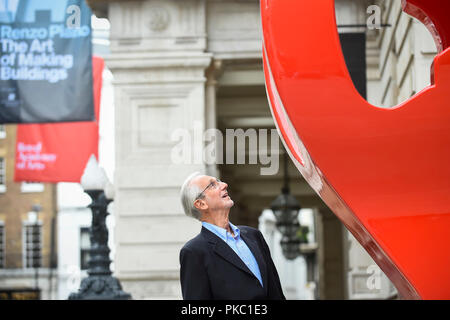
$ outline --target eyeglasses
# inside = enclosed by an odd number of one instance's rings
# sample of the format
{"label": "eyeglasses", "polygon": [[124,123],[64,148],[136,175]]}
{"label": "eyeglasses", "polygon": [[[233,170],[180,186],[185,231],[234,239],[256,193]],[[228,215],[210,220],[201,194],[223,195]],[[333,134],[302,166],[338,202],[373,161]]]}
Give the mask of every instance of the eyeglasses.
{"label": "eyeglasses", "polygon": [[209,188],[212,187],[213,189],[217,189],[222,181],[219,179],[215,179],[215,180],[210,182],[202,192],[197,196],[195,200],[196,200],[202,197],[204,192]]}

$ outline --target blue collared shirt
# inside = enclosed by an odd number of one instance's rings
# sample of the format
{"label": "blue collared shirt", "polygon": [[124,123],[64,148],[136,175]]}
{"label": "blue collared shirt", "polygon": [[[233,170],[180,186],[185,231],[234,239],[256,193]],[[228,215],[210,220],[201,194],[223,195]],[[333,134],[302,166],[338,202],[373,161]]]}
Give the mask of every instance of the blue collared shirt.
{"label": "blue collared shirt", "polygon": [[233,231],[234,237],[225,229],[212,224],[206,222],[202,222],[202,225],[207,229],[212,232],[228,244],[230,247],[240,258],[250,270],[257,278],[263,287],[262,278],[258,264],[253,254],[246,244],[240,236],[240,230],[236,226],[229,222],[230,227]]}

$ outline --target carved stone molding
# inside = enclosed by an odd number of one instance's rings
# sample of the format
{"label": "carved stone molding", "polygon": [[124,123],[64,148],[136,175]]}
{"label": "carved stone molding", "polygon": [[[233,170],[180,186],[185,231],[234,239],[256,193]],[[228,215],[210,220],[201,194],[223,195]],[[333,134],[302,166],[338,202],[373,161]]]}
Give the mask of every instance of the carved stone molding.
{"label": "carved stone molding", "polygon": [[170,14],[168,10],[166,8],[158,6],[152,6],[148,8],[149,18],[148,26],[152,31],[157,32],[161,32],[165,30],[168,26],[170,22]]}

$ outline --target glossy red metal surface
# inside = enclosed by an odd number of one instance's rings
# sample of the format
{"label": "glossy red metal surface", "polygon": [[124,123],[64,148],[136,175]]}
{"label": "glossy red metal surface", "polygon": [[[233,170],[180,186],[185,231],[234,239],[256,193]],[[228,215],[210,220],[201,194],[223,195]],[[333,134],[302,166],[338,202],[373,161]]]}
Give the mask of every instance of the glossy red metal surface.
{"label": "glossy red metal surface", "polygon": [[283,141],[299,170],[314,189],[363,246],[396,286],[402,299],[450,299],[450,73],[450,19],[446,18],[450,12],[450,0],[403,0],[403,9],[418,18],[432,31],[439,49],[431,71],[434,83],[403,103],[391,109],[380,108],[370,104],[361,97],[355,88],[346,67],[336,26],[334,0],[309,1],[261,0],[261,8],[264,44],[263,51],[266,86],[272,113]]}

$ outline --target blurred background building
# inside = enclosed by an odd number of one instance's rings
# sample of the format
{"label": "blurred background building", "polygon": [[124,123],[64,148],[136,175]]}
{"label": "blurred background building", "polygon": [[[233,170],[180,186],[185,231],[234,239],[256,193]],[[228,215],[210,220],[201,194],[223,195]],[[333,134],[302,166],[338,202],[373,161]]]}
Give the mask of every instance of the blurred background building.
{"label": "blurred background building", "polygon": [[[279,273],[286,297],[290,299],[393,299],[398,298],[394,287],[371,258],[304,180],[290,160],[287,166],[291,193],[301,205],[299,222],[308,228],[308,254],[288,261],[281,252],[280,237],[270,205],[280,193],[284,183],[283,146],[276,143],[280,166],[274,175],[260,175],[260,169],[269,166],[261,164],[208,164],[202,161],[179,164],[172,163],[172,151],[177,142],[172,139],[175,130],[184,129],[195,138],[196,129],[218,128],[225,137],[226,129],[275,129],[266,96],[262,63],[259,0],[87,0],[100,22],[94,47],[106,60],[106,94],[102,93],[103,122],[100,127],[104,150],[100,152],[100,164],[104,166],[115,187],[115,200],[110,212],[115,214],[109,219],[114,274],[134,299],[181,299],[179,279],[179,251],[183,244],[201,230],[199,222],[185,217],[179,199],[179,190],[184,179],[194,170],[217,176],[229,184],[229,192],[235,202],[230,218],[235,225],[244,224],[259,228],[266,238]],[[348,68],[360,94],[376,106],[390,108],[406,99],[430,84],[430,67],[436,52],[436,47],[429,33],[421,23],[401,11],[401,0],[336,0],[336,14],[339,33]],[[33,271],[26,267],[24,257],[27,247],[23,229],[37,215],[27,214],[36,202],[43,206],[38,218],[42,223],[42,239],[43,260],[39,275],[47,279],[49,262],[51,221],[58,211],[58,241],[54,252],[58,251],[58,294],[52,293],[51,298],[65,299],[69,293],[77,288],[86,260],[86,229],[90,224],[91,217],[86,207],[89,202],[78,185],[58,185],[58,206],[54,186],[43,184],[43,191],[28,193],[21,192],[22,184],[14,184],[8,170],[12,171],[14,157],[13,126],[6,126],[6,138],[0,138],[0,188],[6,188],[0,195],[0,269],[0,288],[13,286],[13,274],[22,274],[24,285],[33,287]],[[381,26],[373,28],[366,23],[375,12],[367,10],[372,4],[379,8]],[[194,153],[201,153],[207,147],[200,138]],[[43,299],[47,291],[44,280],[39,280]],[[258,151],[246,149],[247,155]]]}
{"label": "blurred background building", "polygon": [[15,150],[16,125],[0,125],[0,295],[4,298],[8,296],[18,299],[50,299],[54,297],[56,286],[56,273],[57,253],[55,232],[57,227],[56,191],[56,186],[49,183],[40,183],[14,182]]}
{"label": "blurred background building", "polygon": [[[110,50],[107,63],[114,76],[116,119],[115,185],[116,189],[116,273],[126,290],[136,298],[162,299],[180,297],[178,252],[184,242],[198,233],[200,228],[198,222],[185,218],[179,200],[179,189],[187,174],[197,170],[218,176],[229,184],[230,193],[235,201],[231,216],[232,223],[264,228],[273,252],[278,251],[276,237],[270,230],[271,218],[258,219],[280,192],[283,182],[281,165],[276,175],[263,176],[259,174],[261,165],[208,165],[204,163],[173,164],[171,160],[171,132],[182,127],[194,134],[193,123],[199,121],[201,129],[218,128],[224,133],[226,129],[275,129],[266,98],[261,57],[261,28],[258,1],[196,0],[178,1],[170,0],[122,1],[90,0],[90,4],[98,16],[107,17],[111,23]],[[429,84],[430,66],[437,49],[423,24],[401,12],[401,0],[371,1],[336,0],[337,23],[347,64],[357,89],[369,102],[381,107],[393,107]],[[314,237],[312,241],[317,243],[316,258],[317,277],[309,280],[316,288],[312,297],[317,299],[387,299],[396,297],[395,289],[369,256],[317,196],[289,161],[291,192],[303,207],[313,213]],[[288,296],[295,298],[305,297],[305,275],[299,283],[299,295],[288,288],[295,277],[287,278],[286,261],[279,255],[276,260]],[[367,23],[373,12],[366,10],[372,5],[378,5],[382,27],[369,29]],[[304,273],[305,267],[296,266],[293,273]],[[285,153],[280,143],[279,155]]]}

